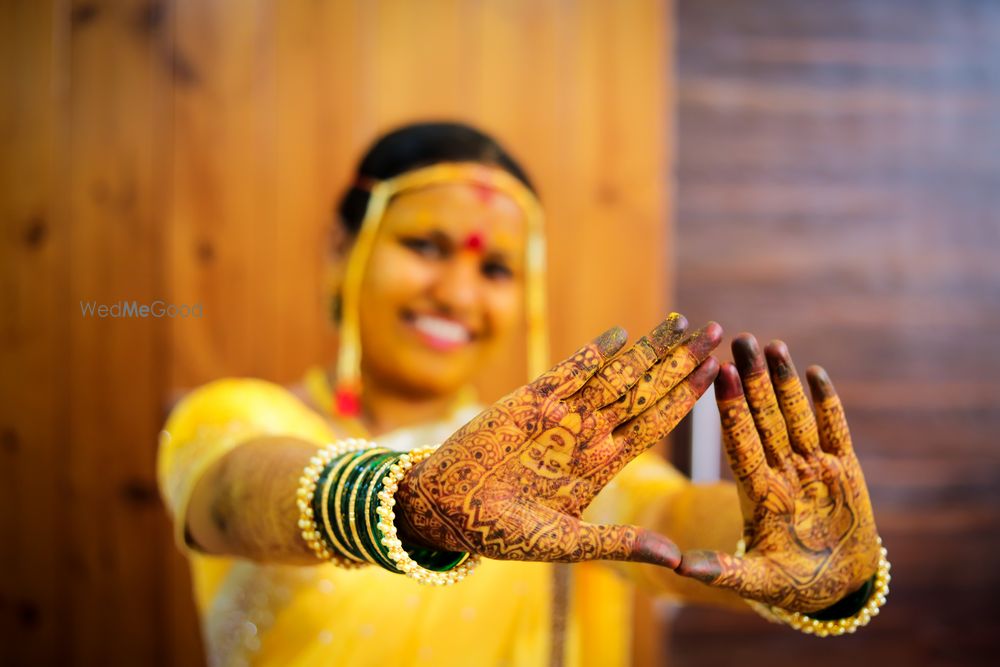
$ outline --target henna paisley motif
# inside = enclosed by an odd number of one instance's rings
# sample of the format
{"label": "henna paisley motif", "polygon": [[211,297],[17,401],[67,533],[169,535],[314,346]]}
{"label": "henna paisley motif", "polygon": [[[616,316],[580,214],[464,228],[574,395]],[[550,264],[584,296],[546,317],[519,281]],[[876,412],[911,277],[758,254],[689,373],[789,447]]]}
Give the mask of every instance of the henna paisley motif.
{"label": "henna paisley motif", "polygon": [[589,524],[580,517],[597,493],[632,459],[671,431],[713,380],[719,365],[709,355],[721,339],[721,327],[713,323],[689,335],[684,317],[674,314],[620,355],[627,337],[621,328],[614,327],[529,384],[504,397],[454,434],[430,457],[412,469],[401,482],[397,494],[397,524],[403,538],[443,549],[472,551],[495,559],[570,562],[599,559],[635,560],[673,567],[680,561],[677,547],[667,538],[639,527]]}
{"label": "henna paisley motif", "polygon": [[677,572],[717,587],[731,589],[745,597],[793,611],[810,612],[829,607],[870,579],[876,571],[880,554],[877,533],[864,477],[852,447],[843,408],[824,369],[814,366],[806,371],[816,408],[814,415],[784,343],[775,340],[762,355],[754,336],[743,334],[733,342],[734,364],[723,365],[715,382],[726,451],[739,486],[744,515],[747,550],[742,559],[722,552],[694,551],[685,553]]}

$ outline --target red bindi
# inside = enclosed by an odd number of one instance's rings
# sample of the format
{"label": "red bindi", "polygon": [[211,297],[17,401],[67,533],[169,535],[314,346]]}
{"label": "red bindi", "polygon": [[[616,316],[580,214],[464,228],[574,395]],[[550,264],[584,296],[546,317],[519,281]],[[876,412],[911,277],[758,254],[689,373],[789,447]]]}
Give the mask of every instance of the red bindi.
{"label": "red bindi", "polygon": [[463,248],[477,254],[482,252],[485,247],[485,238],[483,232],[472,232],[465,240],[463,244]]}

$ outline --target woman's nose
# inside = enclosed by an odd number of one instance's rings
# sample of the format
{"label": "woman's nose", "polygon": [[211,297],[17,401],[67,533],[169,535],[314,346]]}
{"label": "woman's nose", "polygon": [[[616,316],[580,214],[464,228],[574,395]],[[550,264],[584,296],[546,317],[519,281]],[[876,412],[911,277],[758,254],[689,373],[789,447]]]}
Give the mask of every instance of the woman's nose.
{"label": "woman's nose", "polygon": [[434,297],[444,309],[453,314],[464,314],[476,307],[481,297],[480,290],[481,277],[479,267],[479,258],[464,257],[462,253],[442,263],[440,272],[432,288],[432,292]]}

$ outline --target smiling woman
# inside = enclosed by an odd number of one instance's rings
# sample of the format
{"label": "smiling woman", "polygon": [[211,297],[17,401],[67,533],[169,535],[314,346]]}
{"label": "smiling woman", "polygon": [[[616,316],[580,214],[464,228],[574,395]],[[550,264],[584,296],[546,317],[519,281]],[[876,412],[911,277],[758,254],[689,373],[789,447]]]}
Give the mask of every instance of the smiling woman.
{"label": "smiling woman", "polygon": [[[661,595],[733,605],[741,594],[797,627],[833,634],[862,625],[884,599],[886,578],[864,484],[832,385],[820,370],[809,373],[819,413],[818,427],[784,347],[768,347],[769,375],[753,338],[742,337],[737,354],[743,368],[722,367],[711,355],[723,336],[716,322],[690,332],[686,319],[675,312],[626,350],[626,332],[615,326],[546,371],[541,214],[527,177],[492,139],[465,125],[425,123],[390,132],[369,151],[339,209],[348,240],[333,261],[331,286],[341,335],[336,371],[315,368],[295,392],[258,380],[220,380],[197,390],[177,406],[164,429],[159,454],[160,484],[181,545],[189,553],[205,637],[212,664],[301,665],[625,665],[629,659],[626,585],[594,569],[569,570],[552,564],[625,560],[624,573]],[[648,449],[671,431],[718,375],[729,451],[745,500],[742,521],[736,488],[728,483],[695,487]],[[476,405],[469,386],[488,358],[512,342],[523,311],[528,334],[531,381],[487,407]],[[743,526],[745,557],[729,557]],[[808,502],[818,483],[830,491],[823,503]],[[809,547],[802,546],[803,525],[810,528]],[[765,470],[765,454],[782,468]],[[780,616],[821,611],[826,617]],[[748,408],[739,385],[748,386]]]}
{"label": "smiling woman", "polygon": [[468,184],[448,184],[405,193],[394,199],[381,224],[362,289],[366,296],[360,310],[361,334],[364,348],[382,350],[386,353],[362,357],[363,372],[371,385],[393,384],[407,394],[439,394],[457,391],[509,339],[521,312],[527,230],[522,210],[508,196]]}

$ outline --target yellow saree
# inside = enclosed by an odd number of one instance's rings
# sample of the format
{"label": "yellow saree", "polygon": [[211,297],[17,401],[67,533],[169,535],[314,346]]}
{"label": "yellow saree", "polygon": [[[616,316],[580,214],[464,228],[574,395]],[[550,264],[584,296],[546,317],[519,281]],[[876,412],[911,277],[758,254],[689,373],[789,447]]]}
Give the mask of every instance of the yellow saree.
{"label": "yellow saree", "polygon": [[[631,604],[629,583],[605,564],[593,563],[570,566],[485,560],[472,577],[451,588],[427,587],[375,567],[347,571],[328,564],[305,567],[263,564],[236,558],[206,556],[189,548],[184,532],[187,503],[197,478],[210,464],[236,446],[261,435],[287,435],[322,444],[347,435],[281,386],[254,379],[229,379],[212,382],[187,396],[173,411],[161,435],[157,475],[165,503],[174,520],[178,544],[189,556],[198,611],[210,664],[270,666],[329,665],[369,666],[402,665],[543,667],[547,665],[621,667],[630,663]],[[592,508],[604,520],[641,524],[640,511],[654,498],[675,497],[690,484],[660,458],[647,453],[629,465],[600,495]],[[381,446],[401,450],[443,441],[479,410],[471,407],[446,420],[394,432],[377,439]],[[306,379],[315,404],[324,405],[323,386],[314,373]],[[663,589],[661,578],[627,565],[626,569]]]}

